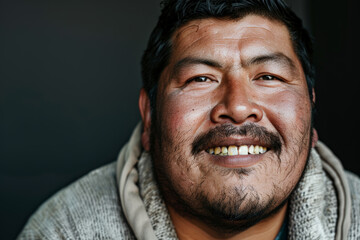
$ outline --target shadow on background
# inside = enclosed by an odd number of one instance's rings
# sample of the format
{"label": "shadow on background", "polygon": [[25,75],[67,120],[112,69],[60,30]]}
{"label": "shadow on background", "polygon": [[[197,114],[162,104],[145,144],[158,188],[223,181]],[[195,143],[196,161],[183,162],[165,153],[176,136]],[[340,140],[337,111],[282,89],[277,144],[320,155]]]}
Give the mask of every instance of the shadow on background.
{"label": "shadow on background", "polygon": [[140,73],[140,59],[148,38],[160,11],[159,0],[125,1],[108,0],[104,1],[49,1],[1,0],[0,7],[1,84],[0,153],[1,164],[0,169],[1,203],[0,224],[2,228],[1,239],[14,239],[30,215],[45,200],[61,188],[93,169],[115,160],[121,147],[127,140],[133,128],[140,119],[137,104],[141,84]]}
{"label": "shadow on background", "polygon": [[[95,168],[115,160],[120,148],[127,140],[133,128],[140,119],[137,106],[139,90],[141,86],[140,71],[140,59],[148,38],[160,11],[159,0],[117,1],[113,0],[99,1],[50,1],[0,0],[0,189],[1,197],[0,220],[2,239],[14,239],[30,215],[48,198],[58,190]],[[342,160],[346,168],[360,175],[360,167],[352,152],[358,147],[354,140],[359,133],[357,119],[359,88],[357,70],[359,63],[358,54],[358,15],[354,12],[359,9],[355,0],[344,2],[340,5],[334,0],[326,1],[326,6],[316,1],[289,1],[304,18],[316,39],[316,60],[318,71],[316,90],[318,112],[315,125],[319,132],[320,139],[327,143]]]}

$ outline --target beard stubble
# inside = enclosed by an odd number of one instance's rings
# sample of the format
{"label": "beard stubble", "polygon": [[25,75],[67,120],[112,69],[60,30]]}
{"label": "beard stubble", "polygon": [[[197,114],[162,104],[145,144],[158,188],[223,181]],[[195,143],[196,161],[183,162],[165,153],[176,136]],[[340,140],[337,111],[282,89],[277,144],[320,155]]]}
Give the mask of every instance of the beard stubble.
{"label": "beard stubble", "polygon": [[[253,186],[243,184],[244,178],[252,174],[256,174],[272,165],[277,164],[280,172],[282,147],[283,143],[279,135],[268,131],[265,128],[252,123],[238,127],[226,124],[215,128],[206,133],[196,137],[191,144],[192,148],[191,155],[187,156],[182,146],[188,145],[191,138],[182,133],[176,134],[176,144],[173,144],[173,140],[165,133],[164,129],[153,123],[152,128],[150,153],[154,162],[156,179],[166,203],[183,216],[195,218],[203,222],[210,227],[222,232],[230,234],[243,231],[254,225],[263,219],[275,214],[286,204],[291,193],[299,181],[300,177],[289,186],[284,187],[273,182],[271,192],[264,195]],[[248,136],[259,139],[272,148],[273,154],[266,161],[262,161],[255,167],[235,169],[227,169],[211,164],[204,164],[205,153],[204,148],[210,140],[216,142],[216,138],[228,137],[233,135]],[[196,183],[187,188],[183,185],[184,181],[192,181],[183,177],[190,173],[197,168],[202,174]],[[211,179],[215,176],[224,180],[235,179],[239,184],[228,186]],[[294,158],[298,152],[303,151],[304,139],[305,133],[297,142],[298,149],[292,149],[292,154]],[[174,168],[180,169],[181,175],[172,174]],[[287,168],[287,176],[293,169],[294,165]],[[307,150],[307,160],[309,157],[311,143]],[[311,132],[308,137],[310,143]],[[215,189],[209,189],[211,185]]]}

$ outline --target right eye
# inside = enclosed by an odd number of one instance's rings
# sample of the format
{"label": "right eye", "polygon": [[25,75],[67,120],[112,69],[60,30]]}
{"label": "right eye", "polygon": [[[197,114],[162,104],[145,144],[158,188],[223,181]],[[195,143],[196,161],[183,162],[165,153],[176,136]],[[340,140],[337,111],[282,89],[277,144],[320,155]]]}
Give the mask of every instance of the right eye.
{"label": "right eye", "polygon": [[192,78],[187,81],[187,83],[194,82],[208,82],[213,81],[209,78],[204,76],[198,76],[193,78]]}

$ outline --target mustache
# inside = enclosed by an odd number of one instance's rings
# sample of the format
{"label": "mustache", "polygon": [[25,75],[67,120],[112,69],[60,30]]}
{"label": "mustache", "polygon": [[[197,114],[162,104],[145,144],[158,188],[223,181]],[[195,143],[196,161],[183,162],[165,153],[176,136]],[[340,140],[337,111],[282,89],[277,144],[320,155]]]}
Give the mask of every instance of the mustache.
{"label": "mustache", "polygon": [[278,133],[274,133],[269,131],[264,127],[258,125],[254,123],[247,123],[241,126],[235,126],[232,124],[229,123],[217,126],[205,133],[201,134],[195,138],[192,144],[192,154],[195,155],[215,144],[225,138],[235,136],[250,137],[256,139],[261,145],[265,146],[269,146],[270,149],[279,155],[281,152],[282,144],[281,139]]}

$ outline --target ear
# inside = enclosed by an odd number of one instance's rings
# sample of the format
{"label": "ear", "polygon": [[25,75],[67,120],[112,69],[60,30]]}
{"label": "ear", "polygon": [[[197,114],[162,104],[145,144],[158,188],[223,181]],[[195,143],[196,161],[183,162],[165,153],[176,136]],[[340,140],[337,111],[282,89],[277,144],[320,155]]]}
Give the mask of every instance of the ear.
{"label": "ear", "polygon": [[316,101],[315,90],[316,89],[312,88],[312,104],[314,105]]}
{"label": "ear", "polygon": [[151,121],[151,115],[150,100],[144,88],[142,88],[140,92],[139,101],[139,108],[143,124],[143,130],[141,138],[142,145],[146,151],[150,151],[150,141]]}
{"label": "ear", "polygon": [[[314,148],[318,140],[318,134],[316,129],[314,128],[311,130],[313,131],[312,140],[312,147]],[[315,106],[315,102],[316,98],[315,95],[315,91],[313,87],[312,92],[312,104],[314,108]]]}

